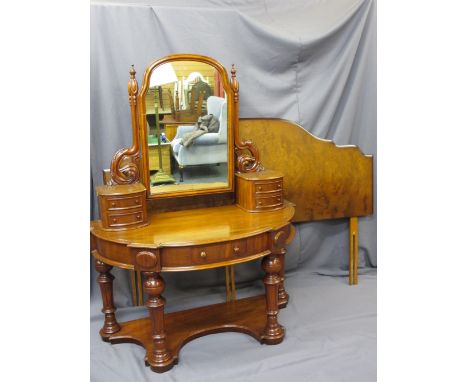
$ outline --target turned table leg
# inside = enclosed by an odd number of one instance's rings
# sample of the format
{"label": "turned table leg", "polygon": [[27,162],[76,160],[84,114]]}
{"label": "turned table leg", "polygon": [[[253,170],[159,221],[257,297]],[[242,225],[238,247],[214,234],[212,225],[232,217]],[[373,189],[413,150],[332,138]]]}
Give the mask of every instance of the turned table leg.
{"label": "turned table leg", "polygon": [[281,269],[282,263],[280,256],[276,254],[272,254],[263,258],[262,263],[262,267],[266,274],[263,280],[265,286],[266,294],[267,318],[267,322],[262,337],[264,343],[269,344],[276,344],[281,342],[284,337],[284,328],[279,324],[277,319],[278,311],[278,290],[281,279],[279,273]]}
{"label": "turned table leg", "polygon": [[278,288],[278,305],[280,309],[285,308],[287,305],[289,300],[289,296],[286,291],[284,286],[285,274],[285,264],[284,253],[282,253],[278,255],[280,258],[281,264],[281,268],[279,274],[280,278],[280,282]]}
{"label": "turned table leg", "polygon": [[167,347],[165,331],[164,330],[164,313],[165,299],[161,295],[165,287],[164,281],[157,272],[144,272],[146,279],[143,286],[144,292],[148,294],[148,299],[145,305],[149,311],[152,328],[152,338],[153,346],[151,351],[147,355],[147,361],[153,371],[158,372],[165,372],[173,366],[173,358]]}
{"label": "turned table leg", "polygon": [[111,335],[119,331],[121,326],[117,322],[115,316],[115,311],[116,311],[113,300],[113,290],[112,285],[114,277],[110,272],[113,267],[99,260],[95,259],[95,269],[99,272],[99,276],[97,277],[97,281],[100,286],[103,304],[102,312],[105,314],[104,325],[100,332],[101,337],[105,340]]}

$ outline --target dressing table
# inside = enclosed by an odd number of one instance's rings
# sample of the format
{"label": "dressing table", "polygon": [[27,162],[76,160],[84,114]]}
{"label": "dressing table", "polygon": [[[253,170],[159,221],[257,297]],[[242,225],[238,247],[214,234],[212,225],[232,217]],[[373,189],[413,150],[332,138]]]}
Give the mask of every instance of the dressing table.
{"label": "dressing table", "polygon": [[[253,142],[239,139],[238,113],[239,85],[233,65],[230,80],[224,67],[214,59],[205,56],[181,54],[165,57],[150,64],[145,71],[140,91],[132,66],[128,88],[133,136],[133,146],[118,151],[112,159],[109,182],[96,188],[99,200],[101,219],[91,222],[91,252],[99,275],[97,279],[102,295],[104,323],[100,333],[103,340],[112,343],[130,342],[143,346],[146,350],[145,362],[156,372],[165,372],[178,362],[180,348],[190,340],[208,334],[229,331],[247,333],[262,343],[273,345],[280,343],[285,335],[285,329],[278,322],[279,309],[286,307],[289,298],[284,285],[284,266],[285,246],[294,236],[291,220],[295,212],[294,205],[283,199],[283,175],[271,169],[265,170],[260,162],[260,154]],[[157,158],[148,145],[148,127],[146,119],[146,104],[153,102],[157,112],[160,100],[155,96],[176,88],[184,78],[180,74],[187,70],[202,72],[210,86],[210,77],[216,78],[222,82],[222,92],[213,86],[213,95],[222,106],[220,120],[227,125],[227,138],[216,138],[208,133],[201,136],[208,143],[195,155],[203,155],[211,150],[218,155],[216,161],[199,160],[201,164],[185,170],[187,174],[183,183],[172,177],[172,168],[151,165]],[[162,274],[166,272],[179,272],[229,266],[260,259],[264,274],[265,293],[261,295],[168,314],[164,313],[165,301],[163,295],[165,284]],[[137,271],[144,275],[143,289],[147,297],[145,304],[148,309],[148,317],[120,323],[113,300],[113,267]],[[162,69],[174,71],[176,80],[165,82]],[[149,92],[153,76],[158,76],[158,91]],[[158,136],[158,144],[163,145]]]}

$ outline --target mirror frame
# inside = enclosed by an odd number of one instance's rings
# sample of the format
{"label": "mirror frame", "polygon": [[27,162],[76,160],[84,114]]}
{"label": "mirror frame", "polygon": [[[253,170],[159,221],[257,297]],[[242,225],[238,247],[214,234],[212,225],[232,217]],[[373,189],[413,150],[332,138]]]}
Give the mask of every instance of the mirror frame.
{"label": "mirror frame", "polygon": [[[209,57],[190,54],[178,54],[176,55],[170,55],[155,61],[148,66],[144,74],[142,86],[137,98],[140,139],[142,144],[141,150],[142,156],[141,168],[143,176],[142,181],[147,190],[147,198],[153,198],[185,197],[186,196],[234,192],[234,133],[235,125],[234,120],[237,120],[237,108],[234,107],[234,92],[225,69],[219,62]],[[161,193],[162,194],[151,193],[147,136],[146,109],[146,96],[149,89],[150,79],[153,72],[156,68],[166,63],[174,62],[176,61],[195,61],[207,64],[217,70],[221,77],[224,90],[227,97],[227,127],[228,131],[227,148],[228,161],[227,172],[227,181],[228,185],[225,187],[201,189],[201,190],[176,191]]]}
{"label": "mirror frame", "polygon": [[[114,155],[110,168],[111,179],[109,184],[125,185],[142,182],[147,190],[147,199],[164,199],[171,198],[226,193],[234,192],[234,171],[242,173],[261,171],[263,167],[260,162],[260,158],[258,150],[251,140],[242,141],[239,137],[238,114],[239,84],[237,80],[234,64],[232,64],[230,82],[226,69],[217,61],[210,57],[194,54],[176,54],[164,57],[151,63],[145,71],[141,90],[138,93],[138,83],[135,77],[136,72],[132,64],[130,71],[130,79],[128,83],[128,91],[131,116],[133,142],[131,147],[118,150]],[[149,88],[150,78],[153,71],[158,66],[171,61],[188,61],[190,60],[205,63],[214,67],[221,75],[224,90],[228,97],[228,186],[220,188],[209,188],[205,190],[171,192],[160,194],[151,194],[147,139],[146,108],[145,98]]]}

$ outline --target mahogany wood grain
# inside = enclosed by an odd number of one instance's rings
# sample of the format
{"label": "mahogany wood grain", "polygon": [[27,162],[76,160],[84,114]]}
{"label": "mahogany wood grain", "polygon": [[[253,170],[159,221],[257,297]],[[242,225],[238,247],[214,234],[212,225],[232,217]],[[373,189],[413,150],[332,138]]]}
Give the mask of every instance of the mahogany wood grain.
{"label": "mahogany wood grain", "polygon": [[116,184],[130,184],[138,182],[140,179],[141,174],[140,161],[140,141],[137,126],[138,122],[137,109],[137,102],[138,84],[135,78],[136,73],[133,64],[130,70],[130,78],[128,84],[128,92],[131,115],[132,135],[133,139],[131,148],[122,148],[115,153],[111,163],[111,175],[112,181]]}
{"label": "mahogany wood grain", "polygon": [[120,246],[135,247],[145,247],[152,248],[208,244],[241,239],[280,228],[289,222],[294,214],[294,205],[286,200],[282,209],[255,214],[247,212],[235,205],[170,212],[153,212],[148,217],[149,225],[136,230],[118,231],[107,231],[102,229],[102,225],[99,220],[91,222],[91,234],[100,239]]}
{"label": "mahogany wood grain", "polygon": [[281,281],[279,274],[282,266],[281,263],[281,259],[276,253],[264,257],[262,261],[262,267],[266,273],[265,277],[263,279],[266,291],[267,313],[267,322],[263,333],[264,341],[269,344],[276,344],[282,341],[284,337],[284,329],[278,322],[277,318],[279,310],[278,303],[278,288]]}
{"label": "mahogany wood grain", "polygon": [[152,199],[147,200],[147,204],[149,212],[151,211],[156,212],[169,212],[193,209],[202,208],[216,207],[235,204],[235,193],[219,193],[221,194],[204,195],[200,195],[185,197],[176,197],[178,198],[171,197],[165,198],[163,193],[161,194],[161,198],[156,200]]}
{"label": "mahogany wood grain", "polygon": [[236,203],[242,208],[250,212],[258,212],[282,208],[283,204],[283,195],[282,174],[278,172],[270,170],[262,170],[264,171],[245,173],[235,173],[236,185]]}
{"label": "mahogany wood grain", "polygon": [[165,286],[164,280],[156,272],[144,272],[146,279],[143,286],[144,292],[148,295],[148,299],[145,305],[148,308],[151,322],[151,335],[152,345],[151,350],[147,355],[147,361],[156,370],[160,372],[165,371],[172,367],[173,363],[173,358],[167,346],[164,325],[164,313],[165,299],[161,295],[164,290]]}
{"label": "mahogany wood grain", "polygon": [[112,230],[122,230],[140,227],[148,224],[147,218],[146,197],[146,189],[139,183],[119,185],[105,185],[96,187],[96,192],[98,197],[102,226],[103,229]]}
{"label": "mahogany wood grain", "polygon": [[112,284],[115,277],[109,272],[113,267],[96,259],[95,260],[95,267],[99,274],[97,281],[100,287],[103,304],[102,312],[104,313],[104,325],[100,332],[101,337],[104,339],[108,338],[112,334],[118,332],[120,329],[120,325],[116,322],[115,311],[116,311],[113,300],[113,291]]}
{"label": "mahogany wood grain", "polygon": [[146,351],[145,362],[156,372],[163,372],[179,361],[180,348],[190,341],[205,335],[223,332],[238,332],[250,335],[261,343],[272,344],[271,340],[265,337],[264,331],[267,326],[266,303],[265,295],[262,295],[228,302],[200,307],[194,309],[165,314],[164,319],[164,327],[166,347],[167,351],[172,357],[172,365],[162,366],[155,362],[152,356],[154,347],[154,343],[152,339],[152,323],[150,318],[144,318],[121,323],[122,329],[108,338],[111,343],[134,343],[144,347]]}
{"label": "mahogany wood grain", "polygon": [[261,162],[267,168],[271,168],[283,173],[284,189],[284,197],[296,205],[296,211],[293,218],[295,222],[365,216],[373,213],[373,159],[371,155],[365,155],[355,146],[337,146],[331,141],[321,139],[314,136],[300,126],[290,121],[278,119],[240,119],[239,124],[239,134],[243,137],[248,137],[254,141],[262,155]]}

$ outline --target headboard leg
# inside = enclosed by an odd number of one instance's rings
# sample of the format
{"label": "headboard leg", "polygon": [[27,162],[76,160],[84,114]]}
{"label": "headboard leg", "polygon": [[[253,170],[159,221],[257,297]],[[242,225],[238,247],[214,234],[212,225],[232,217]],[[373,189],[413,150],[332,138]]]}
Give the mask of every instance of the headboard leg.
{"label": "headboard leg", "polygon": [[358,217],[350,217],[349,220],[349,285],[358,285]]}

